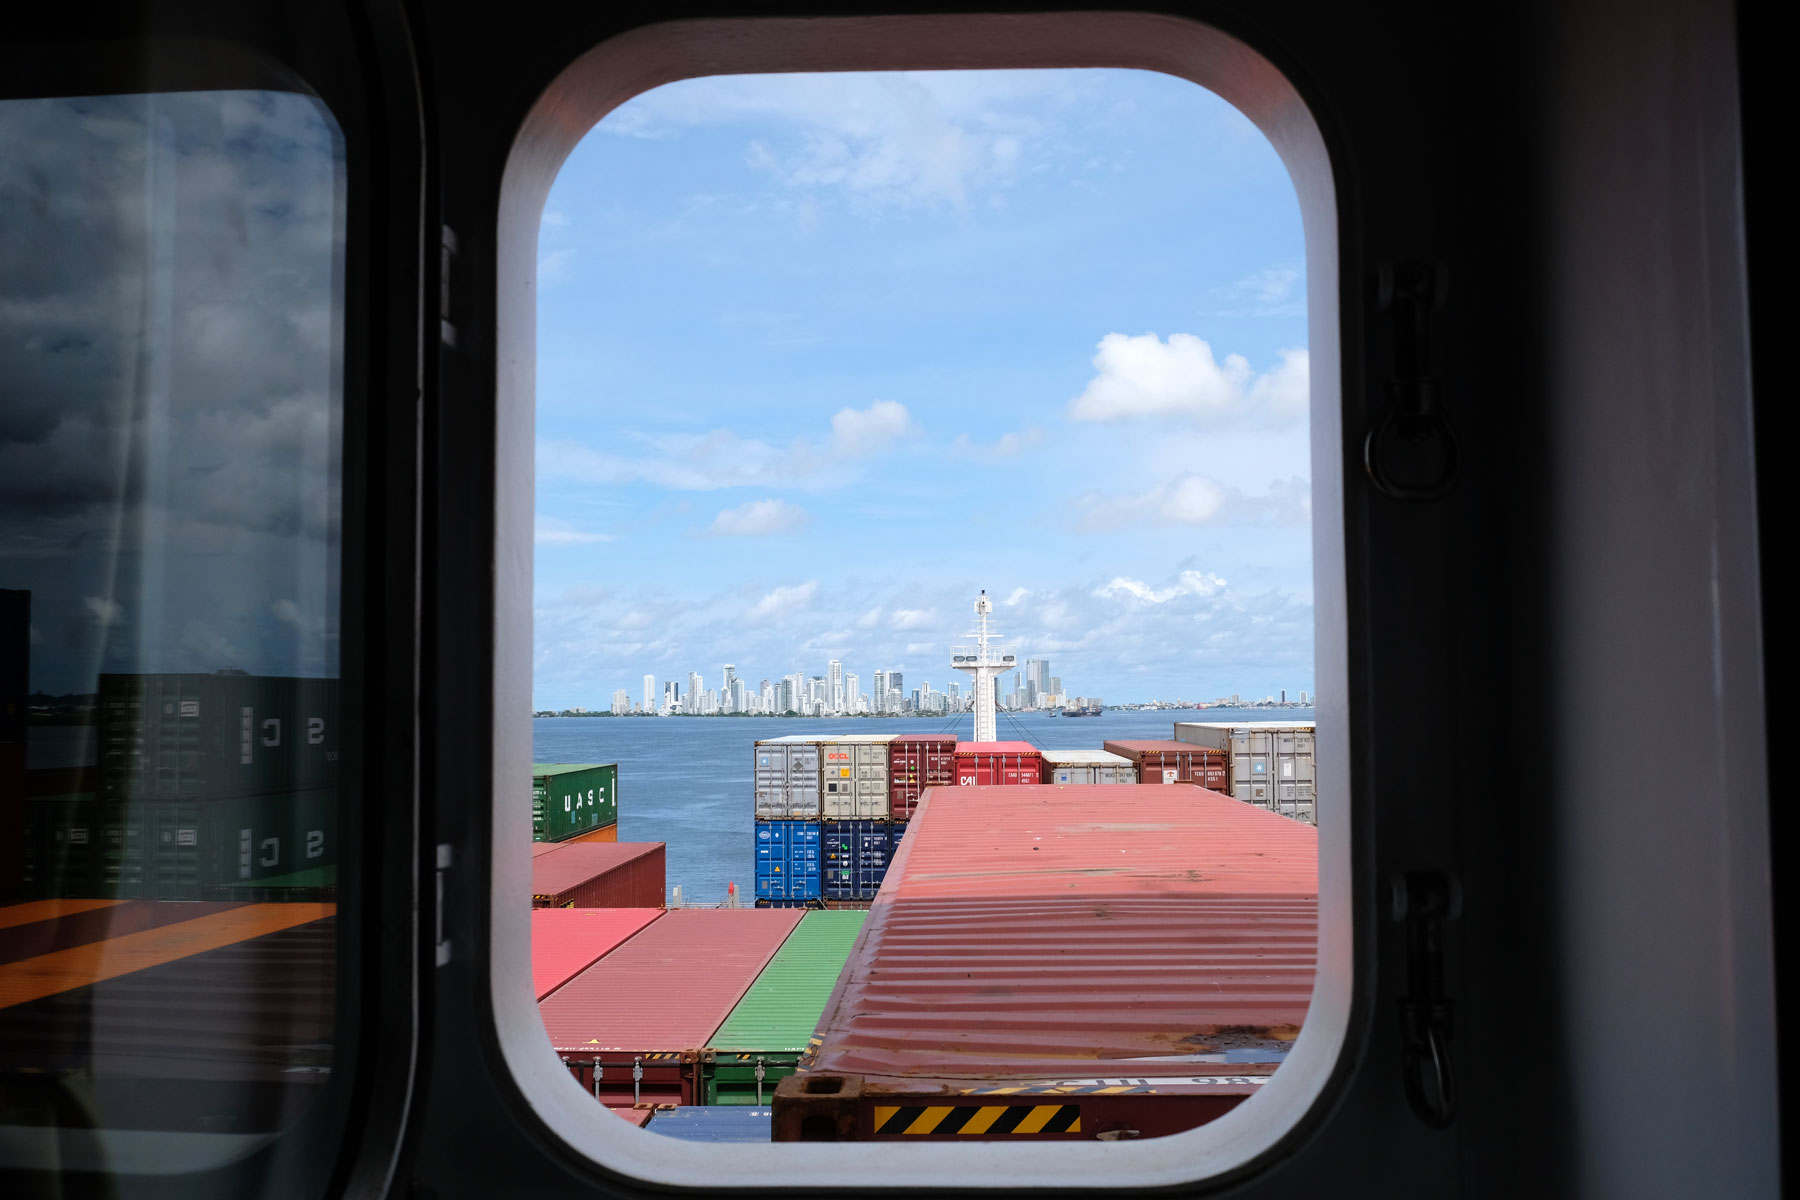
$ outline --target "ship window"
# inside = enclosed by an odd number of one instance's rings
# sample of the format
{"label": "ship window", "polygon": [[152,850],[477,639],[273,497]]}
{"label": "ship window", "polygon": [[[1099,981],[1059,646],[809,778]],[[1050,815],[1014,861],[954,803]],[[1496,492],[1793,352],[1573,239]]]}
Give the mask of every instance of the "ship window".
{"label": "ship window", "polygon": [[[658,1139],[602,1116],[596,1096],[638,1123],[656,1101],[705,1099],[706,1063],[688,1079],[653,1054],[551,1049],[531,991],[524,826],[495,804],[492,979],[503,1047],[546,1126],[602,1167],[670,1185],[719,1185],[744,1174],[805,1186],[882,1177],[914,1186],[965,1184],[974,1163],[999,1164],[1011,1184],[1126,1186],[1180,1182],[1243,1166],[1279,1146],[1337,1070],[1349,1004],[1348,775],[1339,493],[1333,188],[1321,138],[1291,86],[1243,44],[1192,22],[1127,17],[1033,18],[1038,42],[969,20],[834,22],[821,42],[782,22],[700,22],[641,31],[592,51],[561,76],[520,133],[502,193],[499,251],[499,538],[507,558],[536,547],[537,579],[498,582],[495,712],[536,712],[536,726],[496,721],[494,794],[508,796],[545,757],[614,758],[580,746],[579,726],[631,725],[629,714],[817,710],[846,714],[834,650],[862,630],[905,628],[922,644],[869,697],[918,714],[933,700],[919,673],[975,668],[986,651],[947,663],[961,614],[889,599],[835,623],[822,613],[862,563],[843,539],[795,540],[801,529],[907,549],[917,585],[966,572],[962,560],[1012,560],[1008,605],[1044,577],[1044,513],[1126,538],[1218,544],[1233,515],[1263,525],[1256,575],[1271,594],[1281,546],[1299,546],[1305,602],[1273,621],[1307,625],[1309,692],[1331,698],[1316,716],[1317,919],[1315,987],[1300,1034],[1251,1100],[1199,1128],[1135,1141],[1129,1120],[1084,1143],[867,1140],[910,1117],[841,1108],[796,1113],[791,1143],[720,1147]],[[1015,68],[1096,58],[1146,69],[1067,73],[1046,88],[1079,111],[1079,85],[1107,76],[1214,102],[1281,179],[1297,236],[1285,260],[1210,279],[1180,318],[1161,319],[1150,296],[1191,266],[1177,255],[1127,255],[1104,284],[1055,271],[1083,261],[1071,246],[1046,249],[1029,284],[1068,298],[1066,311],[1021,335],[1000,280],[969,271],[963,293],[935,302],[923,286],[966,253],[949,233],[980,225],[1016,242],[1044,236],[1025,187],[1010,194],[994,180],[1060,169],[1054,184],[1105,209],[1108,161],[1029,154],[1052,114],[997,111],[964,123],[922,104],[898,123],[855,97],[855,87],[968,95],[996,85],[1029,92],[1041,75],[754,76],[758,73],[927,63],[952,42],[978,67]],[[766,877],[792,889],[852,842],[805,840],[803,819],[758,826],[750,852],[751,781],[733,764],[715,780],[699,754],[664,756],[727,835],[677,850],[675,821],[633,823],[633,767],[620,753],[620,837],[669,837],[670,882],[702,903],[750,903],[746,889],[714,886],[767,853]],[[1133,488],[1048,490],[1033,483],[1068,464],[1046,431],[976,422],[1030,410],[1027,394],[1099,449],[1134,431],[1147,464]],[[819,627],[797,679],[766,687],[673,649],[705,621],[733,627],[733,645],[765,645],[769,631]],[[1300,442],[1300,471],[1246,487],[1243,419],[1253,406]],[[1092,589],[1150,609],[1179,595],[1212,596],[1225,582],[1184,561],[1167,581],[1119,572]],[[751,196],[655,151],[676,132],[712,142],[767,185]],[[851,381],[856,364],[882,359],[910,335],[918,349],[884,384],[908,397],[966,396],[954,420]],[[895,514],[976,501],[955,543],[918,551],[924,521],[895,529]],[[832,119],[789,141],[747,131],[807,89]],[[1078,1126],[1074,1112],[972,1116],[958,1108],[944,1131],[1001,1123],[1054,1132]],[[1070,387],[1055,382],[1051,331],[1087,337],[1085,377]],[[1298,335],[1246,350],[1198,321],[1248,326],[1285,317]],[[884,228],[886,245],[838,245],[839,257],[784,243],[841,238],[849,217]],[[806,276],[837,311],[810,322],[780,302]],[[1143,219],[1185,234],[1200,197],[1176,194]],[[802,1075],[806,1099],[838,1104],[857,1090],[844,1076]],[[1102,316],[1082,307],[1096,288],[1121,301],[1134,271],[1145,295]],[[1173,654],[1194,656],[1209,634],[1202,615],[1169,641]],[[960,459],[990,492],[936,482],[946,459]],[[696,54],[752,78],[692,79]],[[976,782],[1019,781],[1025,768],[998,757]],[[1283,528],[1283,501],[1310,511],[1312,537]],[[1172,179],[1182,170],[1161,159],[1193,129],[1142,150]],[[949,231],[923,240],[909,224],[933,210]],[[807,759],[818,801],[829,804],[828,767]],[[1013,345],[1017,360],[966,353],[976,342]],[[733,112],[725,133],[704,112],[722,95]],[[1095,1141],[1126,1141],[1098,1175]],[[777,769],[795,747],[773,743],[756,754]],[[1212,452],[1192,433],[1215,418]],[[605,441],[581,427],[604,413]],[[1011,672],[1028,652],[992,658]],[[566,690],[575,675],[602,694]],[[1248,230],[1221,234],[1242,251]],[[536,662],[537,678],[503,664]],[[599,188],[564,188],[585,173]],[[584,313],[572,294],[602,298]]]}
{"label": "ship window", "polygon": [[[0,610],[0,989],[0,1168],[112,1173],[116,1195],[137,1195],[146,1175],[184,1175],[183,1195],[245,1194],[285,1133],[332,1112],[347,1081],[338,977],[340,545],[345,154],[338,123],[318,99],[285,91],[232,90],[0,100]],[[302,1194],[323,1190],[329,1154],[285,1159],[283,1180]]]}

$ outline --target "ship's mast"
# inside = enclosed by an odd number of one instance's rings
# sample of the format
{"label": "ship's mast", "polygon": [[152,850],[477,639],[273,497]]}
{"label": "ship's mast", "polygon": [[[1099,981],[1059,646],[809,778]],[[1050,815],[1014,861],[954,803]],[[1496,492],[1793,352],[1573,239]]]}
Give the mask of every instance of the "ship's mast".
{"label": "ship's mast", "polygon": [[973,674],[974,729],[973,740],[977,742],[997,741],[995,673],[1011,669],[1017,660],[1013,654],[1000,654],[990,648],[990,644],[1002,639],[990,631],[988,621],[992,611],[992,603],[983,590],[975,603],[976,629],[963,637],[976,641],[975,653],[953,652],[952,668]]}

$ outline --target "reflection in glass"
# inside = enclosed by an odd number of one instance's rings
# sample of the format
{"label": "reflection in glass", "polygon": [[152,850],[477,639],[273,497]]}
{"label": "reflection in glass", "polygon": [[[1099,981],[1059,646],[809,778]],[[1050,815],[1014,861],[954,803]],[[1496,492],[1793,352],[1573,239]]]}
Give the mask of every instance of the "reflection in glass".
{"label": "reflection in glass", "polygon": [[316,100],[289,93],[221,92],[0,103],[0,589],[0,1165],[83,1165],[57,1128],[168,1133],[161,1142],[115,1138],[99,1165],[125,1171],[235,1155],[296,1120],[333,1069],[334,928],[340,817],[338,647],[344,156],[336,123]]}

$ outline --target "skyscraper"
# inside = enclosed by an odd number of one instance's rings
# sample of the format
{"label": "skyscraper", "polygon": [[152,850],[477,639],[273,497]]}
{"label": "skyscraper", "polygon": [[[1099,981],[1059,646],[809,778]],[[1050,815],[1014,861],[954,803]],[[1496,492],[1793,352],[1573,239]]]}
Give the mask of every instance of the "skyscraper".
{"label": "skyscraper", "polygon": [[905,690],[902,671],[890,671],[888,674],[887,685],[890,690],[899,692],[904,696]]}
{"label": "skyscraper", "polygon": [[703,699],[704,687],[703,680],[700,674],[696,672],[689,672],[687,678],[688,711],[695,712],[703,711]]}
{"label": "skyscraper", "polygon": [[857,712],[860,688],[860,677],[855,673],[845,673],[843,677],[844,706],[843,711],[852,713]]}
{"label": "skyscraper", "polygon": [[611,709],[612,715],[624,715],[629,714],[631,707],[629,693],[623,689],[614,690],[612,697]]}
{"label": "skyscraper", "polygon": [[643,678],[643,711],[648,712],[654,709],[656,700],[655,691],[655,676],[647,673]]}
{"label": "skyscraper", "polygon": [[874,712],[887,712],[888,672],[884,670],[874,671],[871,697]]}
{"label": "skyscraper", "polygon": [[840,660],[832,659],[828,663],[827,676],[827,702],[831,712],[844,712],[844,703],[843,668]]}
{"label": "skyscraper", "polygon": [[725,711],[737,711],[732,707],[733,684],[736,678],[734,665],[726,663],[723,667],[723,674],[720,692],[722,703],[725,707]]}

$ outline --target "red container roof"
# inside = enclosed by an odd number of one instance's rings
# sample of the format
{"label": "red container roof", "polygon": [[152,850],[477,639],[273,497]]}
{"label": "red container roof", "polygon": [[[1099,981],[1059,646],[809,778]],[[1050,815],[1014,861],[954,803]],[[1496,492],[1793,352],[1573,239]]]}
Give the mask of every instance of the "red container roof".
{"label": "red container roof", "polygon": [[532,861],[532,885],[534,896],[558,895],[633,861],[662,850],[664,842],[628,843],[584,843],[559,843],[555,853],[535,855]]}
{"label": "red container roof", "polygon": [[955,788],[957,803],[921,803],[820,1022],[820,1044],[808,1053],[808,1069],[880,1076],[957,1080],[1196,1074],[1226,1050],[1283,1050],[1305,1017],[1313,986],[1316,952],[1317,833],[1315,828],[1204,790],[1075,785]]}
{"label": "red container roof", "polygon": [[1196,753],[1216,756],[1224,754],[1224,750],[1173,740],[1157,739],[1153,740],[1108,740],[1103,744],[1114,752],[1130,757],[1148,753]]}
{"label": "red container roof", "polygon": [[900,734],[893,737],[891,744],[913,744],[926,743],[936,745],[946,745],[953,746],[958,744],[958,739],[952,736],[948,736],[929,734]]}
{"label": "red container roof", "polygon": [[536,858],[544,854],[553,852],[564,847],[568,843],[548,842],[532,842],[532,856]]}
{"label": "red container roof", "polygon": [[614,1114],[638,1127],[644,1127],[652,1116],[652,1110],[647,1108],[630,1108],[614,1106],[607,1106],[607,1111]]}
{"label": "red container roof", "polygon": [[555,1050],[571,1054],[617,1051],[629,1053],[678,1052],[703,1048],[805,913],[801,909],[678,909],[669,912],[556,991],[539,1007]]}
{"label": "red container roof", "polygon": [[961,741],[956,743],[955,754],[959,756],[982,754],[1006,754],[1036,756],[1040,753],[1037,747],[1022,741],[967,742]]}
{"label": "red container roof", "polygon": [[664,910],[653,908],[568,909],[542,908],[532,910],[531,948],[533,981],[536,999],[541,1000],[661,916]]}

